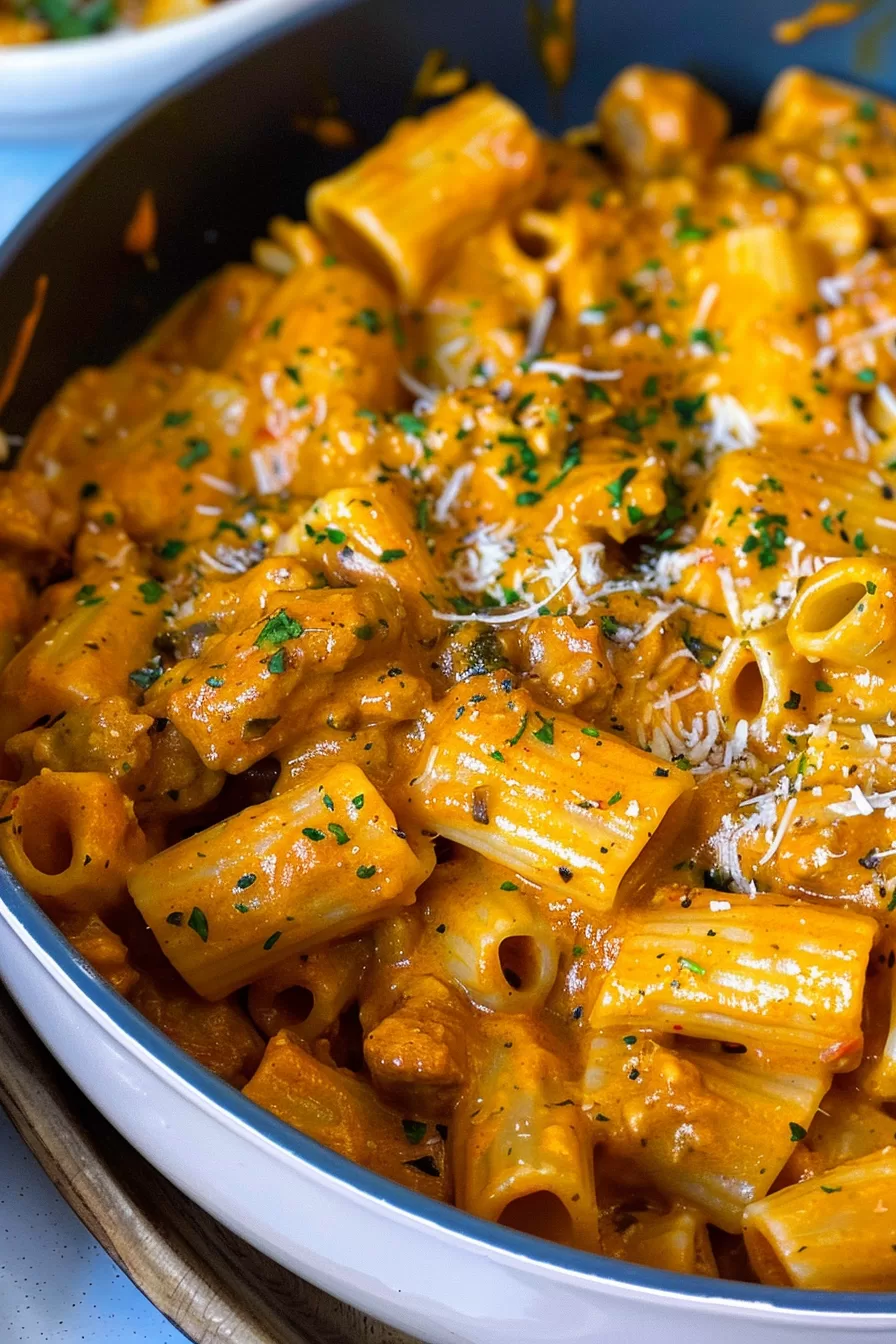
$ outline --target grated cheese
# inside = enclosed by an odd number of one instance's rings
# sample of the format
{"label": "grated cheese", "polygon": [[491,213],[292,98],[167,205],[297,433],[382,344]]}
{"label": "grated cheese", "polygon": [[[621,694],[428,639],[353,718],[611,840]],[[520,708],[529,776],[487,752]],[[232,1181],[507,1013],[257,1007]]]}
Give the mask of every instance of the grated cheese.
{"label": "grated cheese", "polygon": [[719,283],[711,283],[704,288],[695,311],[694,326],[698,330],[706,327],[707,319],[720,291]]}
{"label": "grated cheese", "polygon": [[766,852],[759,861],[760,866],[768,863],[780,847],[790,823],[798,802],[798,796],[794,795],[786,803],[772,841]]}
{"label": "grated cheese", "polygon": [[896,316],[892,316],[860,331],[848,334],[836,342],[836,349],[843,349],[867,341],[871,341],[890,334],[896,332]]}
{"label": "grated cheese", "polygon": [[849,789],[849,799],[829,804],[829,810],[841,816],[871,816],[875,811],[882,810],[887,818],[896,816],[896,806],[893,801],[896,797],[896,789],[884,793],[866,794],[856,785]]}
{"label": "grated cheese", "polygon": [[445,523],[453,520],[451,511],[466,483],[473,471],[475,465],[471,462],[467,462],[458,467],[449,478],[433,506],[433,518],[440,523]]}
{"label": "grated cheese", "polygon": [[200,476],[200,480],[211,488],[229,496],[236,497],[241,493],[238,487],[232,483],[221,478],[203,472]]}
{"label": "grated cheese", "polygon": [[871,446],[879,442],[879,436],[865,418],[862,408],[862,400],[860,394],[854,393],[849,397],[848,404],[849,418],[854,440],[862,462],[868,462]]}
{"label": "grated cheese", "polygon": [[516,554],[516,545],[513,539],[514,523],[509,520],[502,524],[481,524],[461,539],[457,552],[456,562],[446,576],[463,594],[493,593],[507,563]]}
{"label": "grated cheese", "polygon": [[711,451],[718,449],[729,451],[754,447],[758,441],[759,435],[756,425],[739,400],[730,394],[712,394],[709,398],[709,408],[712,418],[707,427],[706,436],[706,447]]}
{"label": "grated cheese", "polygon": [[538,602],[533,601],[528,604],[518,604],[501,612],[487,611],[469,614],[461,614],[450,612],[433,611],[432,615],[436,619],[452,623],[477,623],[497,625],[512,624],[537,617],[540,613],[540,609],[556,598],[567,586],[574,575],[574,570],[564,577],[563,583]]}
{"label": "grated cheese", "polygon": [[844,301],[846,293],[854,287],[855,277],[849,274],[820,277],[817,283],[818,293],[825,303],[832,307],[841,307]]}
{"label": "grated cheese", "polygon": [[623,378],[623,370],[592,370],[573,363],[548,359],[537,359],[530,364],[529,371],[535,373],[556,374],[562,377],[579,377],[586,381],[613,381]]}
{"label": "grated cheese", "polygon": [[439,390],[423,383],[403,367],[398,368],[398,377],[403,386],[417,398],[419,402],[424,404],[425,409],[431,410],[434,406],[439,395]]}
{"label": "grated cheese", "polygon": [[746,752],[748,741],[749,725],[747,719],[739,719],[735,727],[735,731],[725,747],[722,764],[726,767],[730,767],[734,762],[741,759]]}
{"label": "grated cheese", "polygon": [[600,585],[604,578],[603,561],[605,557],[605,547],[604,543],[597,541],[582,545],[579,549],[578,569],[580,580],[586,588],[594,588]]}
{"label": "grated cheese", "polygon": [[251,450],[250,460],[257,492],[261,495],[275,494],[289,485],[293,475],[293,468],[284,451],[278,445],[274,444],[261,449]]}
{"label": "grated cheese", "polygon": [[550,297],[546,297],[539,305],[534,314],[530,325],[527,342],[523,358],[525,362],[535,360],[542,350],[556,309],[556,301]]}
{"label": "grated cheese", "polygon": [[743,622],[742,613],[733,576],[729,566],[720,566],[717,572],[722,593],[729,617],[736,628],[740,627]]}

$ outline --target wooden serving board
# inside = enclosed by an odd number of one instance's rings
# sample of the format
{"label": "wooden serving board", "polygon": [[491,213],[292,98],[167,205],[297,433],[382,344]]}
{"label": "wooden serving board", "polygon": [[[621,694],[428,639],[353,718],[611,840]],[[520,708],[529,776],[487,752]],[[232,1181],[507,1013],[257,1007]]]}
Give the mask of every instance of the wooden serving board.
{"label": "wooden serving board", "polygon": [[408,1337],[384,1326],[294,1276],[218,1224],[151,1167],[90,1104],[48,1052],[0,986],[0,1103],[60,1193],[119,1266],[171,1322],[198,1344],[415,1344]]}

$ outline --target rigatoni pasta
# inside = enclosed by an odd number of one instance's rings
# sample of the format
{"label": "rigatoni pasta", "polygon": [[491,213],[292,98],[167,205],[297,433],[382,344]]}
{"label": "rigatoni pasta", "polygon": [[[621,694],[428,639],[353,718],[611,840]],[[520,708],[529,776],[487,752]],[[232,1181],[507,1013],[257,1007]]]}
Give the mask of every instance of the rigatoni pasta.
{"label": "rigatoni pasta", "polygon": [[337,765],[307,789],[294,790],[193,836],[134,869],[128,881],[132,897],[171,962],[193,988],[212,1000],[267,973],[293,952],[361,931],[411,901],[425,870],[398,830],[391,810],[357,767]]}
{"label": "rigatoni pasta", "polygon": [[113,366],[76,374],[38,419],[0,489],[0,856],[90,964],[193,1058],[308,1137],[387,1177],[517,1231],[653,1268],[814,1288],[895,1288],[896,911],[896,108],[878,97],[793,70],[773,86],[755,132],[728,140],[726,107],[687,74],[633,66],[610,84],[591,127],[552,142],[496,90],[482,86],[438,105],[464,78],[427,61],[419,84],[438,104],[308,193],[309,223],[277,216],[246,261],[208,278]]}

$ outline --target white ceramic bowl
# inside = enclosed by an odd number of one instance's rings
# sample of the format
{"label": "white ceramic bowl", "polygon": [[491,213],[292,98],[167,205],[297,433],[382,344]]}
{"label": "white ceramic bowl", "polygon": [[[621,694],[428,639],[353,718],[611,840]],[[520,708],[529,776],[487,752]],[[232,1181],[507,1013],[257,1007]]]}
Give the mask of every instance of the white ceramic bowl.
{"label": "white ceramic bowl", "polygon": [[802,1293],[682,1276],[593,1257],[487,1223],[419,1196],[344,1160],[260,1109],[184,1055],[122,999],[78,957],[28,896],[4,873],[0,873],[0,974],[37,1032],[90,1099],[144,1156],[207,1211],[277,1261],[339,1298],[431,1344],[630,1344],[632,1338],[675,1344],[801,1344],[861,1340],[868,1344],[892,1344],[896,1330],[896,1299],[891,1295]]}
{"label": "white ceramic bowl", "polygon": [[181,22],[159,25],[140,30],[122,30],[82,39],[0,48],[0,140],[70,140],[94,138],[109,130],[144,103],[208,61],[264,31],[286,17],[319,7],[316,0],[222,0],[206,13]]}
{"label": "white ceramic bowl", "polygon": [[[41,1037],[92,1101],[146,1158],[211,1214],[275,1259],[336,1296],[432,1344],[657,1344],[801,1344],[858,1340],[886,1344],[896,1341],[896,1295],[806,1293],[676,1275],[573,1252],[437,1204],[351,1164],[259,1109],[182,1053],[89,969],[8,873],[0,871],[0,974]],[[320,150],[284,130],[300,102],[326,84],[354,124],[378,134],[399,112],[423,51],[438,44],[466,57],[546,122],[550,110],[520,22],[521,1],[359,0],[351,9],[280,36],[276,44],[217,70],[90,157],[41,204],[0,252],[7,346],[31,298],[35,274],[50,272],[49,302],[5,427],[22,430],[69,370],[94,354],[104,322],[117,333],[107,357],[119,349],[119,324],[146,323],[151,285],[195,278],[238,250],[204,258],[209,209],[236,215],[234,248],[244,247],[270,212],[299,204],[308,174],[321,171]],[[635,60],[721,67],[730,85],[753,98],[785,60],[767,35],[785,0],[749,0],[735,42],[729,8],[715,0],[629,1],[580,6],[580,59],[564,117],[583,121],[598,90],[618,65]],[[158,181],[166,214],[160,271],[148,273],[120,252],[121,229],[145,180]],[[263,0],[224,0],[220,10],[195,26],[249,10]]]}

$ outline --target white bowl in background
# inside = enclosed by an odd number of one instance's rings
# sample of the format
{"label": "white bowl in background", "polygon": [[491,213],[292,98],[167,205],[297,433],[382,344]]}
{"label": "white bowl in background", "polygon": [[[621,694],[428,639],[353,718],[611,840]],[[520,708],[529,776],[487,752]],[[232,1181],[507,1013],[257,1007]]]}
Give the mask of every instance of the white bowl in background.
{"label": "white bowl in background", "polygon": [[88,38],[0,47],[0,141],[71,140],[94,138],[110,130],[141,105],[216,56],[269,29],[290,15],[320,8],[320,0],[221,0],[205,13],[186,20],[139,29],[117,30]]}

